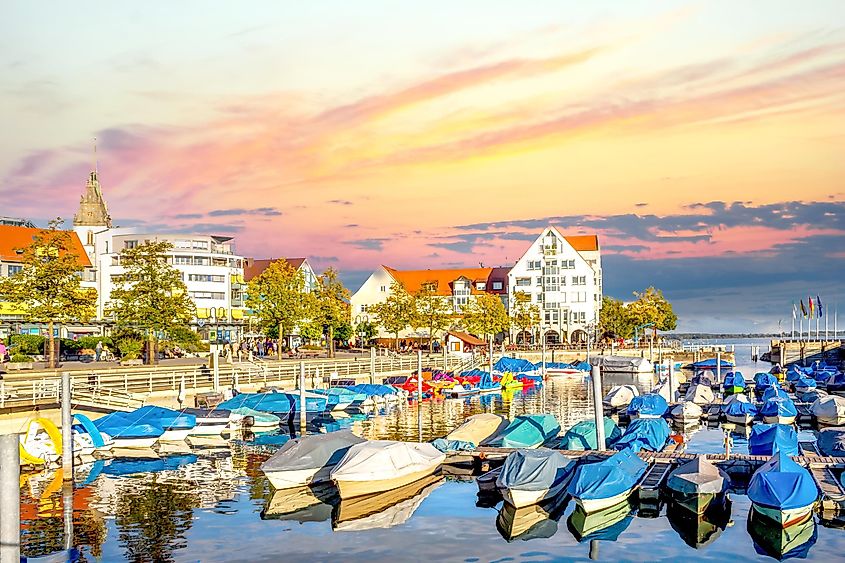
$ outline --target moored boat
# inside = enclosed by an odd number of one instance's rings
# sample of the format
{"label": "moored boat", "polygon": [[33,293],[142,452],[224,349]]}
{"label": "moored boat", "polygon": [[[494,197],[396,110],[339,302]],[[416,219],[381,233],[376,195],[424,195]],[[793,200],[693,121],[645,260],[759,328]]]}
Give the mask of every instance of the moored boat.
{"label": "moored boat", "polygon": [[674,502],[695,514],[702,514],[718,495],[724,495],[728,490],[730,483],[730,477],[718,467],[706,460],[705,456],[699,455],[692,460],[678,467],[671,472],[667,481],[667,487]]}
{"label": "moored boat", "polygon": [[114,442],[109,435],[99,431],[91,420],[84,414],[78,413],[73,415],[73,423],[72,427],[74,448],[74,453],[80,455],[89,455],[96,451],[107,451],[113,448]]}
{"label": "moored boat", "polygon": [[845,427],[833,427],[823,429],[819,432],[817,440],[817,446],[823,455],[833,457],[845,457]]}
{"label": "moored boat", "polygon": [[150,422],[140,422],[126,418],[124,413],[112,412],[92,422],[100,432],[108,434],[114,440],[114,448],[151,448],[165,432],[162,427]]}
{"label": "moored boat", "polygon": [[685,401],[675,405],[670,411],[670,416],[677,422],[685,423],[698,422],[703,415],[703,409],[697,403],[690,401]]}
{"label": "moored boat", "polygon": [[820,397],[811,405],[810,411],[816,418],[819,424],[834,426],[845,423],[845,397],[833,395]]}
{"label": "moored boat", "polygon": [[339,431],[325,434],[314,434],[290,440],[261,465],[261,469],[275,489],[291,488],[331,481],[331,472],[352,446],[366,441],[349,431]]}
{"label": "moored boat", "polygon": [[617,356],[608,355],[600,356],[591,356],[590,361],[591,365],[600,367],[603,372],[638,374],[653,374],[654,370],[653,366],[649,360],[641,357]]}
{"label": "moored boat", "polygon": [[161,441],[184,441],[190,433],[196,426],[196,417],[192,415],[166,408],[152,405],[147,405],[123,414],[124,418],[129,421],[141,424],[153,424],[162,428],[165,432],[157,439]]}
{"label": "moored boat", "polygon": [[748,488],[748,496],[752,503],[753,509],[784,528],[802,521],[810,517],[818,499],[818,490],[810,473],[791,459],[787,454],[778,451],[766,463],[754,472]]}
{"label": "moored boat", "polygon": [[523,448],[536,448],[546,443],[558,435],[560,431],[560,426],[556,418],[549,414],[528,414],[517,416],[501,433],[488,440],[483,441],[483,445],[498,447]]}
{"label": "moored boat", "polygon": [[687,389],[685,396],[685,400],[699,405],[708,405],[715,402],[715,395],[711,386],[701,383],[692,383]]}
{"label": "moored boat", "polygon": [[755,393],[759,396],[766,391],[766,389],[773,387],[779,387],[779,383],[776,376],[767,372],[759,372],[754,375]]}
{"label": "moored boat", "polygon": [[765,423],[772,424],[784,424],[789,425],[794,423],[798,413],[794,403],[789,397],[775,396],[765,401],[760,409],[760,413]]}
{"label": "moored boat", "polygon": [[252,409],[248,407],[241,407],[230,410],[230,426],[242,426],[251,428],[254,430],[266,430],[278,428],[281,421],[280,417],[273,414]]}
{"label": "moored boat", "polygon": [[802,377],[797,380],[793,382],[793,387],[796,393],[806,393],[811,391],[817,388],[817,383],[814,378],[806,377]]}
{"label": "moored boat", "polygon": [[633,399],[639,395],[638,389],[633,385],[617,385],[612,387],[608,393],[603,399],[603,403],[606,407],[615,408],[625,407],[630,404]]}
{"label": "moored boat", "polygon": [[751,429],[748,445],[750,455],[760,455],[771,456],[778,452],[791,456],[800,454],[798,442],[798,435],[793,427],[785,424],[755,424]]}
{"label": "moored boat", "polygon": [[[597,437],[595,420],[591,419],[587,419],[580,422],[571,427],[564,435],[560,443],[560,449],[565,450],[593,450],[597,449]],[[603,422],[606,447],[612,447],[618,440],[622,436],[622,432],[618,425],[610,418],[604,417]]]}
{"label": "moored boat", "polygon": [[433,444],[442,451],[447,451],[460,449],[467,450],[473,449],[486,440],[492,439],[508,426],[508,420],[503,416],[491,413],[482,413],[468,417],[460,426],[451,431],[442,439],[435,440]]}
{"label": "moored boat", "polygon": [[574,473],[576,462],[557,451],[542,448],[529,450],[523,449],[510,452],[495,483],[505,500],[517,508],[532,505],[557,496],[564,490]]}
{"label": "moored boat", "polygon": [[567,491],[587,513],[596,511],[613,506],[627,499],[646,471],[648,465],[637,456],[629,447],[598,463],[579,465],[573,478],[567,487]]}
{"label": "moored boat", "polygon": [[20,435],[19,440],[20,464],[25,465],[44,465],[58,462],[62,455],[62,437],[60,431],[53,422],[45,418],[37,418],[28,422],[26,432]]}
{"label": "moored boat", "polygon": [[618,450],[630,449],[634,452],[645,450],[658,452],[663,450],[669,437],[671,430],[667,422],[661,418],[640,418],[632,421],[629,425],[620,439],[615,443],[613,447]]}
{"label": "moored boat", "polygon": [[726,374],[723,383],[723,390],[726,395],[733,394],[744,393],[747,387],[747,383],[744,378],[743,374],[739,371],[731,371]]}
{"label": "moored boat", "polygon": [[752,422],[757,413],[757,409],[755,405],[749,402],[748,398],[743,394],[737,394],[734,399],[729,402],[722,405],[722,411],[727,421],[741,425],[746,425]]}
{"label": "moored boat", "polygon": [[220,409],[186,408],[181,412],[195,417],[196,424],[193,428],[189,430],[188,436],[218,436],[228,429],[231,416],[231,411]]}

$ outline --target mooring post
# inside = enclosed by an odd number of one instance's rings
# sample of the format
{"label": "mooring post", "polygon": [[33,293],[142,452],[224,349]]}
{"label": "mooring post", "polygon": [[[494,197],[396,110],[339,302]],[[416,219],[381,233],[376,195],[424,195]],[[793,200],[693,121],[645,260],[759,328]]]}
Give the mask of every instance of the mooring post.
{"label": "mooring post", "polygon": [[594,409],[596,428],[597,448],[600,452],[606,449],[606,445],[603,418],[602,392],[601,387],[601,370],[599,366],[592,366],[591,375],[593,390]]}
{"label": "mooring post", "polygon": [[219,354],[218,350],[215,348],[211,355],[211,360],[213,364],[213,392],[219,392]]}
{"label": "mooring post", "polygon": [[422,402],[423,394],[422,382],[423,378],[422,371],[422,351],[418,349],[417,360],[417,394],[418,428],[418,437],[421,444],[422,440]]}
{"label": "mooring post", "polygon": [[490,376],[492,380],[493,372],[493,341],[492,336],[489,343],[488,371],[489,369]]}
{"label": "mooring post", "polygon": [[370,348],[370,383],[373,384],[375,380],[375,375],[376,353],[376,349],[374,346]]}
{"label": "mooring post", "polygon": [[670,395],[669,399],[670,403],[675,401],[675,391],[676,387],[675,385],[674,362],[674,357],[669,357],[668,373],[669,395]]}
{"label": "mooring post", "polygon": [[304,435],[306,431],[307,417],[306,397],[305,390],[306,369],[304,360],[300,362],[299,387],[300,409],[299,417],[300,427],[300,434]]}
{"label": "mooring post", "polygon": [[0,435],[0,563],[13,562],[18,563],[20,559],[20,473],[19,438],[17,434]]}
{"label": "mooring post", "polygon": [[73,477],[73,445],[72,426],[71,403],[71,381],[69,372],[62,372],[61,379],[61,420],[62,442],[62,457],[63,477],[64,481],[72,481]]}
{"label": "mooring post", "polygon": [[63,485],[63,513],[64,535],[64,549],[67,551],[73,548],[73,533],[74,529],[73,522],[73,483],[65,481]]}
{"label": "mooring post", "polygon": [[590,540],[589,553],[589,558],[592,560],[598,560],[599,554],[599,541],[595,539]]}
{"label": "mooring post", "polygon": [[721,385],[721,351],[717,351],[716,354],[716,382]]}

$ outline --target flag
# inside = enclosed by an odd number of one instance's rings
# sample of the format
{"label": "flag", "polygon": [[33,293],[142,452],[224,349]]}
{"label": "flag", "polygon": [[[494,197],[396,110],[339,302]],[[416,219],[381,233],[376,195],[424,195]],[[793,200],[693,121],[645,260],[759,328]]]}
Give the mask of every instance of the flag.
{"label": "flag", "polygon": [[815,314],[813,298],[808,296],[808,297],[809,318],[814,318]]}
{"label": "flag", "polygon": [[819,296],[817,294],[816,304],[817,302],[818,312],[818,316],[819,318],[823,317],[823,306]]}
{"label": "flag", "polygon": [[797,318],[797,307],[795,303],[793,301],[792,304],[792,314],[793,320]]}
{"label": "flag", "polygon": [[800,302],[802,314],[802,317],[806,317],[807,315],[807,311],[803,302],[803,299],[801,299]]}

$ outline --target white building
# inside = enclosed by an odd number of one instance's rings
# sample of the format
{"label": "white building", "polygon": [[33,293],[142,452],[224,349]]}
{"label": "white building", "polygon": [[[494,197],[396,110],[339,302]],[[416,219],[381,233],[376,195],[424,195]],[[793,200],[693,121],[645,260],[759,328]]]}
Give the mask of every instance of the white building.
{"label": "white building", "polygon": [[[515,302],[515,293],[521,291],[530,296],[531,303],[540,308],[542,330],[548,344],[585,341],[588,326],[596,326],[602,299],[602,274],[599,241],[597,236],[564,236],[557,228],[549,226],[545,229],[517,262],[508,275],[511,307]],[[533,335],[513,335],[516,342],[527,341],[534,342]]]}

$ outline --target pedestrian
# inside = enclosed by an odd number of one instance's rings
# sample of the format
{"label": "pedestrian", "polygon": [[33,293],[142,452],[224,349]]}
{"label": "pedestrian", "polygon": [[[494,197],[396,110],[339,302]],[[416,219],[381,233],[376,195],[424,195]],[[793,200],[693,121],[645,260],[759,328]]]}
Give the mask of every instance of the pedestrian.
{"label": "pedestrian", "polygon": [[99,363],[103,350],[103,344],[101,340],[99,340],[95,348],[95,361]]}

